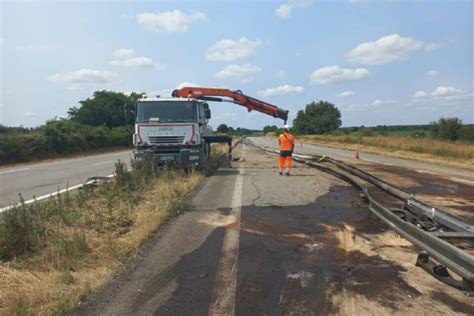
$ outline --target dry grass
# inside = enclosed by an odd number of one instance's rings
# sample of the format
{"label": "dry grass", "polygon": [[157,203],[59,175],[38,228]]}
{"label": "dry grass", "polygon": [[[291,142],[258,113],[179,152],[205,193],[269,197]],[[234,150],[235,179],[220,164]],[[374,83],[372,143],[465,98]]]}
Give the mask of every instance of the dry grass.
{"label": "dry grass", "polygon": [[134,196],[128,195],[124,197],[120,195],[120,190],[114,190],[111,184],[97,188],[85,194],[77,194],[59,216],[49,217],[46,225],[48,233],[41,240],[41,245],[38,250],[11,258],[0,265],[0,315],[33,315],[68,314],[71,308],[111,278],[114,273],[169,216],[179,214],[190,208],[185,198],[198,184],[203,176],[199,173],[184,174],[180,172],[160,175],[153,179],[148,189],[138,193]]}
{"label": "dry grass", "polygon": [[463,143],[457,143],[426,138],[418,138],[394,136],[374,136],[346,135],[311,135],[298,137],[305,142],[317,143],[327,145],[333,147],[353,150],[358,149],[362,151],[383,154],[389,156],[405,158],[464,167],[470,168],[474,169],[474,145]]}

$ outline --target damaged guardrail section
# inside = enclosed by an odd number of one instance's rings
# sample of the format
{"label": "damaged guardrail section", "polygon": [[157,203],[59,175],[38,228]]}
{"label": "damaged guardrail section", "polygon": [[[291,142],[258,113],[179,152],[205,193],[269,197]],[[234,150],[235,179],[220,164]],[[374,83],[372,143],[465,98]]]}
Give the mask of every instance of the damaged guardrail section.
{"label": "damaged guardrail section", "polygon": [[[442,236],[452,238],[462,238],[468,240],[471,245],[474,238],[474,225],[458,217],[452,215],[447,212],[416,199],[413,194],[404,191],[370,174],[344,162],[329,157],[323,156],[293,155],[296,161],[335,175],[350,183],[362,191],[369,203],[369,209],[373,213],[391,228],[415,245],[420,250],[416,264],[439,280],[449,285],[465,291],[471,295],[474,291],[474,257],[462,249],[440,238]],[[406,211],[412,216],[421,220],[428,218],[434,224],[427,229],[420,225],[415,225],[409,221],[405,220],[372,196],[368,188],[359,181],[334,168],[334,166],[358,178],[368,182],[405,202]],[[258,146],[246,139],[245,144],[272,154],[280,153],[273,148]],[[455,278],[449,273],[448,269],[457,274],[462,280]],[[332,167],[322,164],[329,163]]]}

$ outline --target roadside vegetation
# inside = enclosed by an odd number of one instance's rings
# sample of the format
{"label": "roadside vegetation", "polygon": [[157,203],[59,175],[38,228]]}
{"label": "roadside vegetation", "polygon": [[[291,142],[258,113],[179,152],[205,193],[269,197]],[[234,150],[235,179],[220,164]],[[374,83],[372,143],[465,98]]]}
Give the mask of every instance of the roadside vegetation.
{"label": "roadside vegetation", "polygon": [[226,124],[220,124],[217,128],[216,130],[217,134],[225,134],[231,136],[246,136],[254,134],[260,134],[263,132],[260,130],[256,130],[244,128],[240,128],[240,127],[235,128]]}
{"label": "roadside vegetation", "polygon": [[95,91],[92,98],[80,101],[80,107],[71,107],[68,112],[68,117],[50,120],[43,125],[35,128],[13,127],[0,126],[0,165],[67,156],[83,152],[103,151],[104,149],[131,146],[134,120],[132,112],[136,100],[141,95],[133,93],[129,96],[120,93],[108,91]]}
{"label": "roadside vegetation", "polygon": [[370,128],[365,127],[340,129],[324,135],[307,135],[300,137],[305,141],[324,144],[336,147],[378,153],[391,156],[455,165],[465,167],[474,167],[474,125],[464,125],[459,118],[441,118],[437,122],[433,122],[429,125],[413,126],[381,126]]}
{"label": "roadside vegetation", "polygon": [[452,142],[428,138],[419,138],[407,136],[364,136],[357,133],[352,133],[347,135],[307,135],[298,137],[305,143],[315,143],[345,149],[358,150],[368,152],[383,154],[389,156],[441,163],[465,167],[474,167],[474,145],[462,142]]}
{"label": "roadside vegetation", "polygon": [[[126,165],[120,162],[116,164],[116,177],[112,181],[89,187],[74,193],[61,195],[47,201],[21,206],[5,212],[0,216],[0,315],[64,315],[70,313],[71,309],[106,282],[137,250],[144,241],[168,218],[193,209],[187,201],[187,196],[200,182],[203,177],[202,173],[191,171],[186,173],[182,170],[170,167],[156,168],[151,161],[146,160],[132,164],[133,168],[131,172],[126,172]],[[221,148],[214,153],[215,157],[221,156],[223,152]]]}
{"label": "roadside vegetation", "polygon": [[[398,126],[389,126],[381,125],[373,127],[350,127],[340,128],[341,122],[341,114],[335,105],[325,101],[308,103],[304,110],[299,111],[296,118],[293,122],[292,132],[298,135],[298,141],[321,144],[338,148],[356,150],[382,154],[390,156],[421,160],[467,167],[474,167],[474,124],[465,124],[458,118],[441,118],[437,121],[426,125]],[[282,129],[274,125],[264,127],[263,131],[266,136],[282,134]]]}

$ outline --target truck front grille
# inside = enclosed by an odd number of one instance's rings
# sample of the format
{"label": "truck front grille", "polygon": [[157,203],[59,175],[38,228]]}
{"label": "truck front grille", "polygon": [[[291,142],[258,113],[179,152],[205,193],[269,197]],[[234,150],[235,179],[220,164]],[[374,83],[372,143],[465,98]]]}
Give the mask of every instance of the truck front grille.
{"label": "truck front grille", "polygon": [[150,143],[153,144],[182,144],[184,140],[184,136],[150,136],[149,139]]}

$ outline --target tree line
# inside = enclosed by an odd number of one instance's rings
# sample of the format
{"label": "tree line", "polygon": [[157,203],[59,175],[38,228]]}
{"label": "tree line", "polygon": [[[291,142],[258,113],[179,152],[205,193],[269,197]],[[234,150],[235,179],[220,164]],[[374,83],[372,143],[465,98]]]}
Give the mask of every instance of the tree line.
{"label": "tree line", "polygon": [[237,127],[237,128],[232,127],[227,125],[228,124],[221,124],[217,127],[216,132],[220,134],[224,134],[236,136],[243,136],[248,135],[257,134],[261,133],[261,130],[250,129]]}
{"label": "tree line", "polygon": [[113,147],[132,146],[134,116],[125,114],[130,113],[140,95],[135,93],[128,96],[122,93],[107,91],[95,91],[92,97],[79,102],[80,106],[71,107],[68,112],[68,117],[50,120],[43,125],[36,128],[10,127],[0,126],[0,164],[16,163],[49,158],[81,152]]}
{"label": "tree line", "polygon": [[[463,124],[462,120],[456,117],[450,118],[442,118],[429,124],[421,125],[400,125],[392,126],[380,125],[373,127],[367,127],[363,126],[357,127],[347,127],[341,128],[341,114],[339,109],[332,103],[325,101],[320,101],[307,104],[304,110],[299,110],[291,128],[293,133],[301,135],[318,135],[332,133],[341,133],[346,134],[353,133],[357,133],[363,136],[384,135],[402,135],[418,137],[422,137],[431,136],[432,138],[451,141],[457,141],[474,142],[474,125],[470,124]],[[263,128],[263,134],[274,133],[278,134],[282,132],[282,128],[275,125],[268,125]]]}

